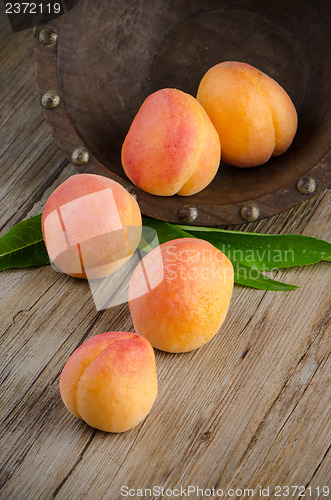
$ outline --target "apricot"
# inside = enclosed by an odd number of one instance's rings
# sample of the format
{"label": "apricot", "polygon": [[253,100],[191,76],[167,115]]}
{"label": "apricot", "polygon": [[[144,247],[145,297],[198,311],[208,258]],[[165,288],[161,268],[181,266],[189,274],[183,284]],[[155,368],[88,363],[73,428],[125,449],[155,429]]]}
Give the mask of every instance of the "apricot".
{"label": "apricot", "polygon": [[152,347],[146,339],[136,334],[128,332],[105,332],[97,335],[89,339],[73,352],[66,362],[60,377],[60,394],[65,405],[71,413],[93,427],[106,432],[121,432],[129,430],[137,425],[147,416],[153,405],[157,395],[157,379],[154,352]]}
{"label": "apricot", "polygon": [[186,196],[199,192],[209,184],[215,176],[219,166],[221,153],[219,139],[216,131],[206,113],[202,107],[193,96],[176,89],[166,88],[149,95],[140,108],[131,125],[122,147],[122,162],[125,173],[133,183],[141,189],[152,194],[162,196],[170,196],[176,194]]}
{"label": "apricot", "polygon": [[45,244],[50,258],[58,268],[69,275],[84,278],[98,278],[108,275],[129,259],[136,249],[140,240],[142,220],[139,207],[135,199],[118,183],[108,178],[99,175],[89,174],[78,174],[69,178],[52,193],[46,202],[42,216],[42,228]]}
{"label": "apricot", "polygon": [[207,112],[219,135],[222,147],[222,157],[225,162],[238,167],[249,167],[261,165],[268,161],[271,156],[278,156],[285,152],[291,144],[297,129],[297,114],[294,106],[290,98],[283,88],[274,80],[251,65],[239,62],[230,61],[218,64],[207,71],[200,83],[197,94],[197,99]]}
{"label": "apricot", "polygon": [[[191,351],[201,346],[213,338],[220,328],[227,314],[233,289],[234,277],[232,264],[226,256],[207,241],[193,238],[182,238],[164,243],[147,254],[137,266],[131,278],[129,286],[129,306],[134,326],[137,333],[147,338],[154,348],[173,353]],[[150,286],[149,276],[160,276],[158,286]],[[160,251],[162,259],[158,258]]]}

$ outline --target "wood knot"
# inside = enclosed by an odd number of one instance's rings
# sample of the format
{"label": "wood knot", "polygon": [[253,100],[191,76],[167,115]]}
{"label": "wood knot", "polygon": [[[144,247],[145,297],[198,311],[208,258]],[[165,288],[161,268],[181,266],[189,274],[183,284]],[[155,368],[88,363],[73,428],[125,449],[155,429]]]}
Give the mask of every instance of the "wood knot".
{"label": "wood knot", "polygon": [[248,353],[249,351],[249,349],[245,349],[242,354],[241,357],[241,359],[244,359]]}
{"label": "wood knot", "polygon": [[212,432],[209,430],[201,434],[200,438],[202,439],[200,440],[206,442],[211,440],[212,438]]}

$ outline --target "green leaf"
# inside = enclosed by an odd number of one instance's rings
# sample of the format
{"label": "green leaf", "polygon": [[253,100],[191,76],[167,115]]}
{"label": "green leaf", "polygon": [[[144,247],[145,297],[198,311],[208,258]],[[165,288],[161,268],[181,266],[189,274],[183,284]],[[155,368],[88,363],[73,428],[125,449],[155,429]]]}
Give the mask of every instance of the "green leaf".
{"label": "green leaf", "polygon": [[[228,256],[233,264],[234,270],[234,279],[235,283],[242,285],[260,289],[279,291],[290,291],[298,288],[297,286],[287,284],[271,279],[264,275],[255,268],[244,264]],[[186,237],[196,237],[207,240],[219,249],[217,238],[212,239],[205,237],[203,238],[203,231],[201,231],[202,236],[198,235],[200,229],[193,226],[175,226],[169,223],[145,217],[143,217],[143,225],[150,227],[156,230],[160,244],[175,239]],[[191,234],[185,230],[194,229]],[[243,235],[248,233],[239,233]]]}
{"label": "green leaf", "polygon": [[41,225],[41,214],[40,214],[17,224],[8,231],[5,235],[0,238],[0,270],[12,268],[23,268],[33,266],[42,266],[50,263],[49,257],[47,253],[42,234]]}
{"label": "green leaf", "polygon": [[166,222],[154,219],[147,217],[143,217],[142,222],[143,226],[147,226],[153,229],[157,232],[158,239],[160,244],[169,241],[180,238],[187,238],[185,237],[195,238],[195,236],[188,233],[177,226],[171,224]]}
{"label": "green leaf", "polygon": [[[233,264],[236,283],[243,285],[266,290],[288,291],[298,288],[294,285],[282,283],[263,275],[260,270],[266,271],[276,268],[310,264],[323,260],[331,260],[331,244],[311,237],[296,235],[268,235],[189,226],[176,226],[169,223],[149,218],[143,216],[143,226],[155,229],[160,244],[175,239],[188,237],[193,238],[197,237],[208,241],[228,256]],[[41,214],[19,223],[11,229],[0,240],[0,270],[45,265],[50,263],[43,239],[41,227]],[[139,247],[146,253],[156,246],[151,234],[145,232]]]}
{"label": "green leaf", "polygon": [[331,243],[308,236],[296,235],[272,235],[208,228],[181,225],[177,227],[199,238],[207,240],[220,250],[232,261],[237,261],[260,270],[261,271],[268,271],[279,268],[284,268],[307,265],[316,263],[322,260],[331,261]]}
{"label": "green leaf", "polygon": [[264,290],[281,291],[292,291],[300,287],[293,285],[280,282],[272,279],[266,276],[256,269],[237,261],[232,261],[233,266],[234,270],[234,279],[235,283],[246,286]]}

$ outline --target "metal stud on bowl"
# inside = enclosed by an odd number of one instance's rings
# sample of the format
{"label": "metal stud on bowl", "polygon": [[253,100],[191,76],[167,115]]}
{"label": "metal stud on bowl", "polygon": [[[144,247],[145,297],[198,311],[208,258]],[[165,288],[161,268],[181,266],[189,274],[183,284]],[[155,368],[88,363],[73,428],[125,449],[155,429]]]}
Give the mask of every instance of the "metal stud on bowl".
{"label": "metal stud on bowl", "polygon": [[198,215],[198,211],[196,207],[189,205],[185,205],[177,211],[177,215],[180,220],[184,223],[191,223],[195,221],[197,219]]}
{"label": "metal stud on bowl", "polygon": [[260,215],[260,210],[258,206],[254,203],[248,203],[248,204],[242,207],[240,211],[240,214],[243,220],[247,222],[252,222],[257,221]]}
{"label": "metal stud on bowl", "polygon": [[57,39],[57,34],[55,29],[51,27],[46,27],[41,30],[38,37],[40,43],[45,46],[47,47],[51,47],[52,46],[56,43]]}
{"label": "metal stud on bowl", "polygon": [[89,154],[87,150],[81,147],[79,147],[74,150],[71,155],[71,159],[72,163],[78,166],[82,166],[86,164],[89,160]]}
{"label": "metal stud on bowl", "polygon": [[60,102],[60,98],[57,92],[52,90],[48,91],[47,91],[42,95],[41,102],[42,106],[47,109],[54,109],[58,106]]}
{"label": "metal stud on bowl", "polygon": [[297,183],[297,189],[301,194],[305,195],[312,194],[315,192],[316,188],[316,180],[311,177],[302,177]]}
{"label": "metal stud on bowl", "polygon": [[138,197],[137,196],[136,191],[132,188],[126,188],[126,190],[136,201]]}

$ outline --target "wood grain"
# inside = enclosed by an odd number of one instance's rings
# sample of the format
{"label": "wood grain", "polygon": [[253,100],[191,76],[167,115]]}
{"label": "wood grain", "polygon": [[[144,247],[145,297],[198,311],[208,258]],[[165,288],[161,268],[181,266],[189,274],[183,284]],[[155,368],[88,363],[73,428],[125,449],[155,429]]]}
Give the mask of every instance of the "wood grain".
{"label": "wood grain", "polygon": [[[1,273],[0,329],[1,435],[0,460],[0,497],[7,500],[84,499],[120,499],[122,484],[134,488],[151,488],[155,485],[172,488],[197,484],[200,488],[252,488],[257,492],[260,485],[271,488],[270,498],[275,498],[274,486],[300,485],[313,487],[313,500],[326,497],[318,496],[316,488],[330,483],[330,267],[326,262],[314,266],[278,271],[274,277],[302,286],[294,292],[268,292],[236,286],[227,318],[219,334],[208,344],[195,352],[179,355],[156,352],[159,386],[159,395],[151,412],[140,426],[124,434],[108,434],[92,429],[68,413],[60,398],[58,386],[59,375],[68,356],[88,337],[107,330],[132,330],[133,326],[126,303],[101,312],[96,311],[87,282],[55,273],[50,267],[6,271]],[[1,186],[0,190],[2,234],[19,220],[40,212],[50,192],[74,171],[54,142],[44,120],[35,90],[33,71],[33,39],[30,30],[13,35],[1,17],[0,28],[0,72],[2,76],[1,123]],[[325,192],[290,211],[253,224],[230,227],[270,233],[301,233],[330,240],[330,193]],[[153,495],[137,495],[129,498],[153,498]],[[190,498],[206,498],[199,494]]]}

